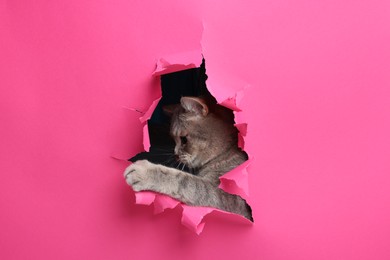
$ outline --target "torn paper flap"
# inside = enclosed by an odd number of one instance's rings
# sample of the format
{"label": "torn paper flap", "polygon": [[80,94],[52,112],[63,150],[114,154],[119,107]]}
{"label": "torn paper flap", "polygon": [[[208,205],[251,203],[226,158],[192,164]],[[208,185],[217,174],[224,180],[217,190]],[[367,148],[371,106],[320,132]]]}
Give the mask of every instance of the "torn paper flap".
{"label": "torn paper flap", "polygon": [[219,104],[224,106],[236,112],[238,112],[242,111],[239,106],[240,103],[244,95],[244,93],[245,89],[249,87],[251,85],[245,85],[244,88],[238,91],[233,95],[228,97],[224,100],[219,103]]}
{"label": "torn paper flap", "polygon": [[235,126],[238,130],[239,131],[238,136],[238,145],[243,151],[245,147],[245,141],[244,137],[246,136],[247,130],[247,124],[245,123],[241,123],[239,124],[235,124]]}
{"label": "torn paper flap", "polygon": [[199,235],[203,230],[205,224],[204,222],[202,223],[203,218],[214,210],[213,208],[201,207],[193,207],[185,205],[182,205],[183,209],[182,218],[182,224],[193,231],[197,234]]}
{"label": "torn paper flap", "polygon": [[198,235],[202,232],[205,225],[203,221],[205,216],[215,211],[220,213],[238,217],[240,219],[242,219],[249,223],[252,223],[243,216],[213,208],[207,207],[201,207],[189,206],[182,203],[170,197],[165,195],[147,191],[142,191],[140,192],[135,192],[136,204],[145,205],[154,205],[154,214],[158,214],[163,212],[167,209],[173,209],[178,206],[182,206],[182,215],[181,222],[184,226],[193,231]]}
{"label": "torn paper flap", "polygon": [[[120,107],[120,110],[111,117],[117,120],[113,121],[119,126],[109,134],[114,136],[110,154],[111,157],[120,160],[127,161],[137,153],[143,148],[143,144],[141,142],[143,134],[140,130],[139,125],[139,118],[140,112],[136,112],[130,108],[124,107]],[[134,128],[134,125],[137,125],[137,128]]]}
{"label": "torn paper flap", "polygon": [[218,74],[213,74],[207,66],[207,73],[208,77],[207,82],[207,87],[211,94],[216,98],[218,103],[224,106],[224,102],[226,106],[235,111],[242,111],[239,108],[239,104],[244,94],[245,89],[250,86],[248,83],[241,79],[233,76],[221,71],[218,71]]}
{"label": "torn paper flap", "polygon": [[180,202],[170,197],[158,194],[157,195],[155,198],[154,205],[154,214],[158,214],[164,212],[166,208],[167,209],[174,209],[178,204],[179,206]]}
{"label": "torn paper flap", "polygon": [[218,213],[223,214],[224,217],[227,217],[232,220],[233,219],[239,220],[243,223],[248,223],[252,224],[252,222],[240,215],[220,210],[215,208],[205,207],[197,207],[189,206],[181,203],[183,209],[182,218],[182,224],[199,235],[203,230],[205,223],[204,218],[208,215],[212,213]]}
{"label": "torn paper flap", "polygon": [[143,141],[144,149],[145,151],[149,151],[150,147],[150,140],[149,135],[148,126],[146,123],[143,128]]}
{"label": "torn paper flap", "polygon": [[236,101],[235,97],[230,97],[226,99],[220,103],[219,104],[228,108],[232,110],[237,112],[241,111],[241,110],[236,103]]}
{"label": "torn paper flap", "polygon": [[153,192],[143,191],[141,192],[135,192],[135,194],[136,204],[145,205],[151,205],[155,200],[157,194]]}
{"label": "torn paper flap", "polygon": [[154,100],[150,106],[149,107],[147,111],[139,118],[141,122],[142,123],[143,123],[150,119],[153,113],[162,97],[160,96],[158,99]]}
{"label": "torn paper flap", "polygon": [[152,75],[154,76],[158,76],[179,71],[195,68],[199,67],[201,65],[203,57],[202,58],[201,50],[195,50],[197,51],[192,51],[166,56],[157,60],[156,68]]}
{"label": "torn paper flap", "polygon": [[152,103],[142,117],[139,118],[141,122],[146,124],[143,127],[143,141],[144,149],[145,151],[149,151],[150,147],[150,141],[148,128],[148,124],[146,123],[145,122],[150,119],[160,100],[161,100],[161,95],[160,97],[153,101]]}
{"label": "torn paper flap", "polygon": [[225,191],[229,193],[238,195],[245,199],[249,196],[248,179],[248,175],[247,168],[250,164],[252,160],[251,158],[240,165],[236,168],[220,177],[220,183],[219,187]]}

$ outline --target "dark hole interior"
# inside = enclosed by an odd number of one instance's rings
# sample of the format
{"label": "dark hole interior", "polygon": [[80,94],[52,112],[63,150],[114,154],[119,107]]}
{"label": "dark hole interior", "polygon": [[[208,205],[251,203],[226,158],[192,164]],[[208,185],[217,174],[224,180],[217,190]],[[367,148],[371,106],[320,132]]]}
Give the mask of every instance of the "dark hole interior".
{"label": "dark hole interior", "polygon": [[[197,97],[201,96],[213,104],[219,106],[216,100],[207,89],[206,84],[207,76],[205,66],[205,60],[203,59],[201,66],[197,68],[181,71],[164,75],[161,76],[162,97],[148,122],[148,127],[150,142],[150,152],[142,152],[131,158],[128,160],[133,162],[145,159],[151,162],[182,170],[192,174],[196,174],[193,170],[180,163],[175,159],[174,152],[175,142],[171,137],[169,132],[170,128],[170,118],[164,114],[163,109],[164,105],[179,104],[182,96],[190,96]],[[226,108],[222,108],[228,110],[232,114],[225,119],[234,123],[234,118],[233,111]],[[249,209],[249,211],[251,206],[247,205]]]}
{"label": "dark hole interior", "polygon": [[149,152],[142,152],[131,158],[129,160],[133,162],[139,160],[146,159],[154,163],[165,165],[165,166],[177,168],[191,173],[190,169],[179,163],[175,160],[174,153],[174,148],[175,144],[169,133],[170,119],[163,112],[163,106],[173,104],[179,104],[182,96],[205,96],[212,97],[206,87],[206,82],[207,78],[205,66],[205,62],[204,59],[200,67],[168,74],[161,76],[162,97],[148,122],[149,137],[151,146]]}

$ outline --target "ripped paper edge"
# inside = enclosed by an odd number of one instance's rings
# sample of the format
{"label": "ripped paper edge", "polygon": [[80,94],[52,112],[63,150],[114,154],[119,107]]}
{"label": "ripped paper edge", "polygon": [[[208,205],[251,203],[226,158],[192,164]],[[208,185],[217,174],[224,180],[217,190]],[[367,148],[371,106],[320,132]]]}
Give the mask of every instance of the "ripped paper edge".
{"label": "ripped paper edge", "polygon": [[[154,214],[159,214],[163,212],[167,209],[172,209],[178,206],[182,207],[182,214],[181,223],[189,229],[193,231],[198,235],[202,232],[205,225],[204,217],[213,212],[221,212],[229,215],[233,215],[245,220],[250,223],[246,218],[240,215],[220,210],[215,208],[205,207],[192,207],[182,203],[168,196],[149,191],[142,191],[140,192],[135,192],[136,204],[143,205],[149,205],[153,204],[154,208]],[[238,195],[245,199],[249,197],[248,184],[248,175],[247,168],[254,158],[249,158],[248,160],[231,171],[220,177],[220,188],[229,193]],[[201,59],[190,62],[184,63],[171,62],[166,59],[159,59],[156,66],[156,69],[151,76],[157,76],[182,70],[199,67],[201,63]],[[145,151],[149,151],[150,145],[147,120],[149,120],[159,102],[162,97],[157,98],[159,99],[154,100],[145,113],[139,118],[143,129],[143,143]],[[241,90],[236,92],[234,96],[230,97],[219,103],[221,105],[233,110],[235,114],[240,112],[239,103],[244,94],[245,87]],[[237,121],[235,125],[239,131],[239,147],[244,149],[245,143],[245,139],[247,128],[247,123]],[[196,57],[200,58],[204,57],[198,52],[192,54],[192,58]],[[138,112],[136,109],[130,109]]]}

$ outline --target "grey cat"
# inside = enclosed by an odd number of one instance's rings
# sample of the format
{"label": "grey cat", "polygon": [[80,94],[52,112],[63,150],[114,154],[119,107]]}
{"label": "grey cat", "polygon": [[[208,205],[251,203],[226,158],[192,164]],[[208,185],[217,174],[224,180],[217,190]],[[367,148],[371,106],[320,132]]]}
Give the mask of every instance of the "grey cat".
{"label": "grey cat", "polygon": [[243,163],[247,158],[246,154],[237,147],[237,129],[217,111],[211,112],[204,99],[192,97],[181,97],[180,105],[166,109],[171,115],[170,135],[175,139],[175,154],[179,161],[188,167],[197,171],[195,175],[144,160],[138,160],[126,169],[124,175],[127,182],[136,191],[142,191],[149,190],[170,196],[188,205],[212,207],[241,215],[252,221],[251,209],[244,199],[238,196],[227,193],[218,187],[220,182],[219,177]]}

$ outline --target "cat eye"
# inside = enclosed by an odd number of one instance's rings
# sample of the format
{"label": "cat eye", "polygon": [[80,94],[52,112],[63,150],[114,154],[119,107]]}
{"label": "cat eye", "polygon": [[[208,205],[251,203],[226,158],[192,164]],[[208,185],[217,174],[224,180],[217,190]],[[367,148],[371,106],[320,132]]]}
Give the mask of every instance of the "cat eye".
{"label": "cat eye", "polygon": [[186,136],[181,136],[180,138],[182,146],[183,145],[187,144],[187,137]]}

